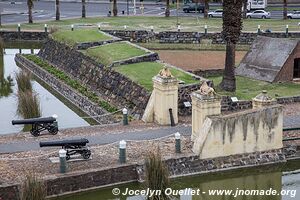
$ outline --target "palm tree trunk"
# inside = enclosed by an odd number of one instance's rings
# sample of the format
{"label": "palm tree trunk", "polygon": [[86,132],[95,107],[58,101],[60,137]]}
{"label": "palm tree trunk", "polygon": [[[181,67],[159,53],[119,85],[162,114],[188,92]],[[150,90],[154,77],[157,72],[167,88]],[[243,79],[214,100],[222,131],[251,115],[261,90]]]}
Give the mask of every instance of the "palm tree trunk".
{"label": "palm tree trunk", "polygon": [[117,8],[117,0],[113,0],[113,16],[117,16],[118,11]]}
{"label": "palm tree trunk", "polygon": [[236,90],[236,86],[235,71],[235,44],[233,43],[229,43],[229,41],[226,45],[226,51],[225,68],[223,78],[222,83],[221,81],[220,87],[224,90],[228,91],[233,92]]}
{"label": "palm tree trunk", "polygon": [[82,0],[82,18],[86,18],[86,0]]}
{"label": "palm tree trunk", "polygon": [[208,4],[209,0],[205,0],[205,2],[204,7],[205,5],[204,12],[204,17],[205,19],[208,18],[209,2]]}
{"label": "palm tree trunk", "polygon": [[287,0],[283,0],[283,18],[284,20],[288,19],[287,14]]}
{"label": "palm tree trunk", "polygon": [[56,20],[60,20],[60,13],[59,0],[56,0]]}
{"label": "palm tree trunk", "polygon": [[166,6],[165,13],[165,17],[169,17],[170,15],[170,1],[168,0],[166,0]]}
{"label": "palm tree trunk", "polygon": [[32,9],[33,7],[33,0],[27,0],[28,12],[28,23],[33,23]]}
{"label": "palm tree trunk", "polygon": [[243,5],[243,19],[246,19],[247,17],[247,8],[248,0],[244,0]]}

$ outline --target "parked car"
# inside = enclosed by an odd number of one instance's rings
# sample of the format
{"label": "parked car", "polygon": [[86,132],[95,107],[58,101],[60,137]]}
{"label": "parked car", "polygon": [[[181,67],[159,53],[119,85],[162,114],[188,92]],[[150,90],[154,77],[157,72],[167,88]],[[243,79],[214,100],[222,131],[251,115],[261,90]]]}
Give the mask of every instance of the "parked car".
{"label": "parked car", "polygon": [[292,13],[287,14],[287,17],[290,19],[300,19],[300,11],[295,11]]}
{"label": "parked car", "polygon": [[217,9],[217,10],[209,12],[208,11],[208,16],[212,18],[215,17],[221,17],[222,19],[223,15],[223,10],[221,9]]}
{"label": "parked car", "polygon": [[199,4],[193,3],[187,3],[183,5],[183,10],[186,14],[187,13],[194,11],[195,13],[196,9],[198,11],[202,11],[200,12],[204,13],[205,8],[204,4],[198,3]]}
{"label": "parked car", "polygon": [[265,10],[255,10],[255,11],[248,13],[247,12],[247,16],[246,14],[247,18],[260,18],[264,19],[272,17],[271,16],[270,12],[266,12]]}

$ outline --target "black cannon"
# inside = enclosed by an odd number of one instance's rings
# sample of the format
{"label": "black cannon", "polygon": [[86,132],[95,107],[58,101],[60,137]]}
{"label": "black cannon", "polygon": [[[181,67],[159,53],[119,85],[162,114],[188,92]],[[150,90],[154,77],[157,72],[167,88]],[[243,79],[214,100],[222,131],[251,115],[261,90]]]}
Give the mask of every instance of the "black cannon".
{"label": "black cannon", "polygon": [[91,154],[91,152],[86,146],[87,142],[88,144],[89,142],[87,139],[83,138],[79,139],[67,140],[53,141],[40,142],[40,147],[53,147],[60,146],[67,151],[66,158],[68,160],[70,159],[71,155],[77,154],[81,154],[84,159],[89,159]]}
{"label": "black cannon", "polygon": [[40,132],[44,130],[48,130],[49,132],[50,133],[54,135],[58,133],[58,125],[55,117],[47,117],[43,118],[35,118],[20,120],[12,120],[12,125],[24,124],[25,125],[31,125],[31,129],[30,131],[32,135],[36,137],[40,135]]}

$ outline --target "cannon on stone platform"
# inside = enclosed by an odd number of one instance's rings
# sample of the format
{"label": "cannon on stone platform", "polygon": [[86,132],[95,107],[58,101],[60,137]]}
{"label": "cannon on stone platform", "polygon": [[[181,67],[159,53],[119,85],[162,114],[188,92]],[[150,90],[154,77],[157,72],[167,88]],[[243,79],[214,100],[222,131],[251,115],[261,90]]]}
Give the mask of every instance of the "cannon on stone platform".
{"label": "cannon on stone platform", "polygon": [[72,155],[79,154],[85,159],[89,159],[91,154],[91,151],[87,148],[86,144],[90,142],[87,139],[83,138],[80,139],[64,140],[56,141],[52,141],[40,142],[40,147],[55,147],[59,146],[66,150],[67,151],[66,158],[68,160],[70,159]]}
{"label": "cannon on stone platform", "polygon": [[31,125],[31,129],[30,131],[32,135],[36,137],[40,135],[40,133],[44,130],[48,130],[48,132],[54,135],[58,133],[58,125],[56,119],[56,117],[46,117],[44,118],[33,118],[21,120],[12,120],[12,125],[18,125],[22,124],[27,125]]}

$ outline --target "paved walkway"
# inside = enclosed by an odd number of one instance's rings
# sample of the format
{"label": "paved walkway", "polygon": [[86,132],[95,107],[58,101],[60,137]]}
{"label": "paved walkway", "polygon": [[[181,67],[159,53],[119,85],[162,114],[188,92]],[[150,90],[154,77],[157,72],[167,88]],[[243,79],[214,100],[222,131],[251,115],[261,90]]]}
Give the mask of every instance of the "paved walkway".
{"label": "paved walkway", "polygon": [[[166,127],[158,129],[153,130],[131,131],[131,132],[107,134],[108,135],[83,136],[90,141],[89,145],[101,145],[113,143],[122,140],[149,140],[163,137],[179,132],[183,135],[191,135],[191,126],[180,125],[173,127]],[[39,141],[27,141],[23,142],[15,142],[7,144],[0,144],[0,153],[12,153],[25,151],[36,150],[40,150]],[[285,116],[283,122],[284,120],[284,128],[289,128],[300,127],[300,115],[296,115],[292,116]],[[74,136],[67,139],[77,139],[83,137],[78,136]]]}
{"label": "paved walkway", "polygon": [[[101,145],[108,144],[120,141],[121,140],[149,140],[159,138],[173,134],[177,132],[179,132],[183,135],[190,135],[191,133],[191,126],[187,126],[179,125],[180,126],[170,127],[166,127],[159,129],[151,130],[120,133],[111,134],[98,136],[97,135],[93,136],[84,136],[84,138],[86,138],[90,141],[89,145]],[[15,142],[7,144],[1,144],[0,147],[0,153],[12,153],[25,151],[36,150],[40,150],[39,143],[38,141],[28,141],[24,142]],[[78,136],[74,136],[67,139],[74,139],[83,138],[79,136]]]}

